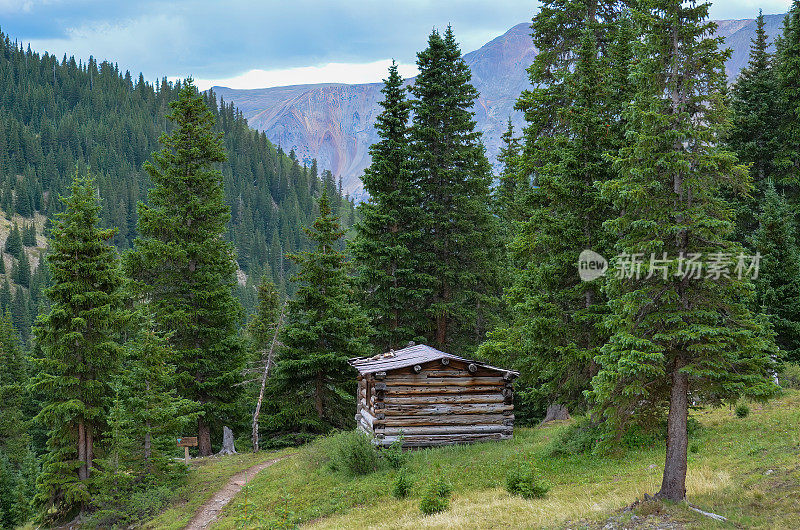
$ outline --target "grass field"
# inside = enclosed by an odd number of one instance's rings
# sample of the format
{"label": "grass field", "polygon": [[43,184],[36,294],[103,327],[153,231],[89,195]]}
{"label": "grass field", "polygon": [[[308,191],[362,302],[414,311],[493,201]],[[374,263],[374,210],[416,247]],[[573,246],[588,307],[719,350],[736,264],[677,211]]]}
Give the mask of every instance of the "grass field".
{"label": "grass field", "polygon": [[[730,523],[717,523],[682,506],[654,506],[650,503],[619,517],[620,510],[658,489],[664,457],[663,447],[630,451],[622,456],[604,457],[585,455],[550,457],[548,448],[564,425],[541,429],[516,429],[514,438],[509,441],[413,451],[406,465],[416,483],[411,498],[396,501],[390,493],[395,471],[386,469],[355,479],[329,470],[323,462],[321,441],[299,449],[299,453],[261,472],[228,506],[214,528],[289,528],[295,525],[334,528],[594,528],[612,516],[623,522],[656,511],[681,528],[800,528],[800,391],[788,391],[784,396],[765,404],[751,404],[751,415],[740,420],[728,408],[693,411],[703,428],[692,438],[689,459],[688,498],[691,505],[727,517]],[[189,519],[193,511],[232,471],[275,455],[239,456],[233,463],[212,462],[192,473],[191,497],[150,524],[155,528],[176,528]],[[544,499],[526,500],[508,494],[503,487],[508,469],[532,463],[552,488]],[[450,509],[438,515],[424,516],[419,512],[419,494],[437,467],[455,487]]]}

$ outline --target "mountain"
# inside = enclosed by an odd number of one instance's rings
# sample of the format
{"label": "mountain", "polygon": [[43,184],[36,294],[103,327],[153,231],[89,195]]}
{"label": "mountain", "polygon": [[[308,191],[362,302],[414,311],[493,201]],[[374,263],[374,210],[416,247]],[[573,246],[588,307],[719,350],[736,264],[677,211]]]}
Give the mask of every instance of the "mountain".
{"label": "mountain", "polygon": [[[359,178],[370,161],[368,148],[377,138],[373,125],[379,109],[381,83],[366,84],[330,84],[298,85],[247,90],[213,87],[214,91],[226,101],[233,101],[252,127],[265,132],[268,139],[286,149],[294,149],[301,161],[317,160],[320,168],[330,170],[343,179],[343,190],[357,197],[363,192]],[[518,132],[523,124],[522,116],[513,107],[521,91],[529,86],[526,70],[535,56],[528,23],[520,23],[475,51],[463,55],[472,72],[473,83],[481,95],[475,104],[477,127],[482,130],[489,160],[495,163],[500,145],[500,138],[510,116]],[[755,35],[755,19],[717,21],[717,32],[734,51],[726,66],[729,78],[733,79],[747,62],[751,38]],[[766,28],[771,39],[779,34],[784,15],[766,15]]]}

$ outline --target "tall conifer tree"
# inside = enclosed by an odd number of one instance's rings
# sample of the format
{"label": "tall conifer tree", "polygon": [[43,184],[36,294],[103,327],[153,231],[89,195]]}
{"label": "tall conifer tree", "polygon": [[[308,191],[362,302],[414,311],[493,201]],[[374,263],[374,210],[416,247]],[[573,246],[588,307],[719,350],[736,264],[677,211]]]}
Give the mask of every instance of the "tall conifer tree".
{"label": "tall conifer tree", "polygon": [[491,215],[490,171],[472,109],[479,93],[470,83],[471,73],[463,58],[450,26],[443,36],[434,30],[430,35],[427,48],[418,54],[417,64],[420,72],[411,88],[413,117],[410,132],[412,145],[414,178],[421,190],[423,233],[426,245],[419,250],[420,270],[431,278],[431,293],[425,300],[430,326],[428,340],[440,349],[471,349],[483,340],[492,308],[497,304],[499,239],[496,219]]}
{"label": "tall conifer tree", "polygon": [[570,407],[586,407],[583,394],[596,370],[594,359],[607,337],[601,321],[607,307],[601,281],[581,282],[576,265],[582,250],[589,249],[606,256],[611,243],[602,224],[612,216],[610,204],[599,196],[599,185],[613,177],[612,167],[606,158],[622,144],[622,109],[629,93],[626,87],[631,33],[629,20],[623,16],[623,4],[616,0],[573,1],[547,0],[532,21],[534,44],[541,51],[528,71],[533,88],[522,93],[517,105],[527,120],[521,164],[521,173],[534,175],[534,186],[525,202],[528,218],[518,226],[511,244],[512,260],[519,268],[506,298],[512,309],[512,325],[496,332],[482,350],[489,356],[516,366],[522,374],[518,396],[533,414],[541,413],[546,405],[558,403]]}
{"label": "tall conifer tree", "polygon": [[70,198],[65,198],[66,211],[59,216],[50,241],[50,252],[47,257],[53,283],[46,293],[51,303],[50,312],[38,320],[34,333],[45,357],[39,359],[35,388],[47,400],[37,418],[49,428],[47,449],[36,500],[43,520],[58,520],[85,506],[91,497],[89,482],[95,456],[102,454],[102,436],[106,428],[108,405],[113,394],[111,383],[119,368],[120,351],[119,334],[125,320],[121,292],[122,280],[117,252],[109,243],[115,231],[98,227],[100,206],[94,179],[88,175],[75,177]]}
{"label": "tall conifer tree", "polygon": [[411,154],[408,132],[410,102],[406,99],[403,80],[393,62],[384,81],[382,106],[383,110],[376,120],[376,127],[380,140],[370,147],[372,161],[362,177],[364,188],[369,194],[369,200],[358,205],[362,217],[356,226],[356,234],[351,249],[356,262],[360,286],[363,291],[365,309],[369,312],[376,332],[374,343],[383,351],[404,346],[406,342],[424,333],[426,319],[421,307],[427,281],[420,272],[419,253],[424,246],[420,222],[422,216],[420,191],[411,168]]}
{"label": "tall conifer tree", "polygon": [[772,183],[768,180],[761,204],[761,210],[757,218],[758,225],[747,245],[761,255],[761,263],[758,277],[755,282],[756,298],[753,310],[763,312],[772,325],[783,359],[792,362],[800,362],[800,274],[798,270],[800,259],[796,238],[797,230],[794,218],[796,213],[777,191]]}
{"label": "tall conifer tree", "polygon": [[736,210],[737,240],[744,243],[747,235],[751,234],[757,223],[754,214],[759,210],[758,206],[763,198],[767,181],[775,178],[775,156],[779,145],[777,133],[781,119],[776,107],[778,96],[778,86],[772,56],[769,52],[763,12],[757,17],[756,36],[752,41],[749,63],[741,72],[732,90],[732,125],[728,142],[731,150],[735,152],[740,162],[751,164],[751,175],[754,186],[753,194],[740,198],[733,197],[731,201]]}
{"label": "tall conifer tree", "polygon": [[332,427],[349,427],[353,422],[355,380],[347,359],[367,354],[370,329],[366,315],[354,301],[344,255],[338,249],[337,242],[344,236],[337,217],[332,211],[326,189],[319,202],[319,215],[314,224],[306,233],[313,245],[313,250],[291,256],[300,268],[294,279],[299,285],[294,299],[290,301],[288,322],[281,332],[283,347],[280,353],[274,378],[279,411],[270,421],[272,429],[286,431],[325,432]]}
{"label": "tall conifer tree", "polygon": [[[727,187],[742,193],[748,187],[746,167],[737,165],[735,156],[721,146],[728,122],[724,99],[726,54],[718,50],[721,39],[711,38],[715,25],[707,21],[709,5],[677,0],[655,0],[639,3],[634,15],[641,38],[636,41],[632,77],[636,94],[627,113],[629,146],[624,147],[614,163],[619,175],[602,186],[603,196],[612,201],[621,216],[605,224],[615,237],[618,257],[611,265],[620,272],[611,274],[606,284],[611,314],[606,321],[612,334],[598,359],[601,369],[593,381],[592,397],[608,427],[617,427],[668,408],[666,458],[659,498],[679,502],[686,496],[689,395],[696,401],[713,403],[743,395],[766,396],[774,390],[769,376],[774,343],[745,303],[753,294],[747,274],[752,262],[743,257],[740,274],[736,271],[743,248],[727,239],[733,231],[729,207],[722,197]],[[707,261],[698,273],[692,262]]]}
{"label": "tall conifer tree", "polygon": [[800,203],[800,0],[793,0],[792,5],[784,20],[783,32],[777,47],[776,64],[779,92],[779,124],[778,133],[779,145],[775,159],[778,173],[777,184],[787,188],[791,194],[790,200],[795,204]]}
{"label": "tall conifer tree", "polygon": [[170,334],[178,374],[177,387],[182,397],[199,402],[202,407],[198,421],[199,451],[204,457],[212,454],[211,429],[221,430],[221,424],[235,401],[245,352],[236,332],[243,310],[234,295],[236,263],[232,246],[222,238],[231,212],[225,201],[221,172],[215,165],[226,160],[221,135],[213,132],[214,116],[189,78],[181,88],[178,100],[170,104],[172,112],[167,116],[176,123],[172,133],[161,137],[162,148],[145,167],[155,186],[150,191],[148,204],[140,204],[138,226],[140,235],[126,261],[126,266],[141,300],[149,304],[159,329]]}

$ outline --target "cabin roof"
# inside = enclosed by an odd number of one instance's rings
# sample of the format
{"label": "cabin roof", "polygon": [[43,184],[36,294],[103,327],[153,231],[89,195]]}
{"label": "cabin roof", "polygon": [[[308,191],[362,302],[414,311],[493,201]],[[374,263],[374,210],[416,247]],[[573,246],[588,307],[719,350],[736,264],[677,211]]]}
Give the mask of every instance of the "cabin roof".
{"label": "cabin roof", "polygon": [[475,364],[484,368],[504,373],[508,373],[518,376],[520,372],[495,367],[482,362],[461,357],[440,351],[429,346],[420,344],[370,357],[355,358],[348,360],[349,364],[356,368],[361,375],[372,374],[378,372],[387,371],[414,366],[415,365],[446,358]]}

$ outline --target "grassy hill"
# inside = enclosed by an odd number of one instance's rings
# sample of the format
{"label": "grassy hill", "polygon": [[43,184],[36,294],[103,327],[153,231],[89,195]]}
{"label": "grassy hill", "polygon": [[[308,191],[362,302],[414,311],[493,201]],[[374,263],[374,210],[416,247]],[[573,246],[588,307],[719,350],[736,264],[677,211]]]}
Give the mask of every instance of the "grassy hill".
{"label": "grassy hill", "polygon": [[[800,528],[800,391],[792,390],[767,404],[751,404],[749,417],[737,418],[731,409],[705,409],[692,412],[702,427],[692,438],[689,459],[688,496],[690,504],[730,519],[728,523],[718,523],[683,506],[665,506],[647,501],[628,511],[623,509],[659,488],[664,456],[663,446],[632,450],[617,456],[575,455],[552,457],[549,448],[567,425],[516,429],[513,440],[410,452],[406,466],[416,484],[410,498],[396,501],[390,494],[395,471],[386,468],[358,478],[331,471],[326,464],[327,440],[315,442],[257,475],[229,505],[213,528],[292,528],[294,524],[319,528],[595,528],[661,524],[671,528]],[[215,460],[193,470],[184,498],[150,525],[155,528],[181,528],[216,485],[248,465],[276,456],[274,452]],[[544,499],[526,500],[506,493],[504,486],[507,471],[531,462],[552,488]],[[455,487],[449,511],[425,517],[419,512],[419,495],[437,468]]]}

